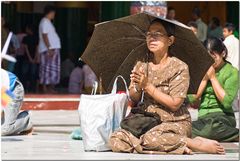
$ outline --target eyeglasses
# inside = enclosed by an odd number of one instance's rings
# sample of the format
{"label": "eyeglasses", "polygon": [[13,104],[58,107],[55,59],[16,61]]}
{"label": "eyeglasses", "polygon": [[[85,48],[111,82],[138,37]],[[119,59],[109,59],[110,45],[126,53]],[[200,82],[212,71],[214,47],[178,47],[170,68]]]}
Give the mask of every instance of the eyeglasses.
{"label": "eyeglasses", "polygon": [[146,38],[149,39],[152,37],[152,38],[157,39],[161,38],[165,36],[167,36],[167,35],[160,32],[146,32]]}

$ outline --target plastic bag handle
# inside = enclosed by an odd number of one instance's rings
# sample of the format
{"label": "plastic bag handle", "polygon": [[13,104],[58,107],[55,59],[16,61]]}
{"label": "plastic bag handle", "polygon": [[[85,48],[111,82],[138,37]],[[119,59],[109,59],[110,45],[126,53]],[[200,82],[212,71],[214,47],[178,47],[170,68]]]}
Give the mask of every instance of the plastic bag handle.
{"label": "plastic bag handle", "polygon": [[125,86],[126,92],[128,99],[130,98],[129,92],[126,81],[125,80],[121,75],[118,75],[115,80],[113,85],[112,92],[110,93],[115,94],[117,93],[117,82],[119,79],[120,77],[122,79]]}
{"label": "plastic bag handle", "polygon": [[97,90],[98,86],[98,82],[96,80],[93,84],[91,95],[96,95]]}

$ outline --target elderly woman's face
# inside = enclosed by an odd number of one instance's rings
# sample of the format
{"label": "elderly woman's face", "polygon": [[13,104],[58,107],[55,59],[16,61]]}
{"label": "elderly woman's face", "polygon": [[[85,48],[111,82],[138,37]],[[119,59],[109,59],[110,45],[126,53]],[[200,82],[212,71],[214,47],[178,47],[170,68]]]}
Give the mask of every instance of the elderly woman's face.
{"label": "elderly woman's face", "polygon": [[163,51],[161,50],[165,49],[169,47],[169,38],[165,29],[162,24],[156,22],[151,25],[146,35],[146,39],[148,48],[151,52],[155,53],[156,52]]}

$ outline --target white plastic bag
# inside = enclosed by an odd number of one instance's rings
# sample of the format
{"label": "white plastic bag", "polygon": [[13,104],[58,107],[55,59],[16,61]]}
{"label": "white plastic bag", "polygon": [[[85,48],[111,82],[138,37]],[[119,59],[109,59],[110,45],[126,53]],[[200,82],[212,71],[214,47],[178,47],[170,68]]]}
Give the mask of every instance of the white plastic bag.
{"label": "white plastic bag", "polygon": [[[128,103],[129,93],[126,82],[122,76],[118,76],[115,80],[111,94],[95,95],[81,95],[80,100],[79,108],[78,108],[80,119],[80,124],[82,132],[83,142],[85,151],[106,151],[110,150],[108,143],[111,134],[120,127],[120,122],[125,116]],[[126,90],[126,95],[125,93],[117,94],[117,84],[118,78],[122,78],[124,82]]]}

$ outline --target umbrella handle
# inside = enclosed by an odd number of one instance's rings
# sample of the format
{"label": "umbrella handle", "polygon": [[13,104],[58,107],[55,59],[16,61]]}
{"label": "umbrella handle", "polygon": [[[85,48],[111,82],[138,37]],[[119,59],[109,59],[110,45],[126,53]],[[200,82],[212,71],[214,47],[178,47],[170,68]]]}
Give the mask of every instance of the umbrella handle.
{"label": "umbrella handle", "polygon": [[11,31],[8,35],[7,39],[1,52],[2,55],[6,55],[10,42],[13,34]]}
{"label": "umbrella handle", "polygon": [[113,86],[113,88],[111,94],[116,94],[117,92],[117,82],[119,79],[120,77],[123,81],[125,86],[126,92],[128,99],[130,98],[129,92],[126,81],[125,80],[123,77],[124,76],[118,75],[115,80]]}

